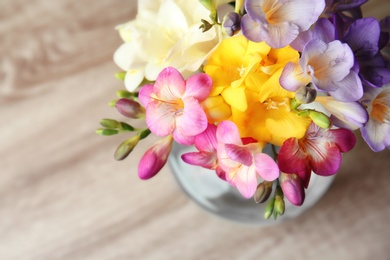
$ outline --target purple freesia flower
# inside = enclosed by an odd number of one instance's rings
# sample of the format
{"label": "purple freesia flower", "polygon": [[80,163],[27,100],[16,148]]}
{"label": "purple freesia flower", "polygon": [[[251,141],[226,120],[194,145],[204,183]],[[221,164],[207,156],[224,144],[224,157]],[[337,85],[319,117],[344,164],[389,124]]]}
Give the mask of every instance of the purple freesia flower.
{"label": "purple freesia flower", "polygon": [[325,4],[324,0],[245,0],[245,7],[247,14],[243,16],[241,26],[243,34],[250,40],[256,42],[264,41],[270,46],[274,48],[280,48],[288,45],[297,37],[300,32],[308,30],[313,23],[315,23],[319,16],[325,8]]}
{"label": "purple freesia flower", "polygon": [[386,148],[390,148],[390,83],[380,88],[370,88],[366,90],[364,95],[361,100],[362,104],[366,107],[369,114],[369,119],[366,125],[361,128],[361,132],[364,139],[371,149],[376,152],[384,150]]}
{"label": "purple freesia flower", "polygon": [[306,44],[298,64],[290,62],[283,69],[280,79],[280,83],[283,88],[290,91],[296,91],[301,87],[306,85],[311,82],[317,90],[328,93],[336,99],[340,101],[347,102],[356,101],[361,98],[363,94],[363,90],[361,82],[357,74],[353,69],[354,63],[354,57],[352,52],[348,45],[344,44],[339,41],[333,41],[328,44],[318,39],[313,40]]}
{"label": "purple freesia flower", "polygon": [[320,18],[315,24],[313,27],[308,30],[305,31],[300,33],[296,39],[290,44],[291,47],[298,51],[302,52],[306,44],[312,40],[317,39],[321,40],[326,43],[330,43],[330,42],[335,40],[335,28],[331,21],[329,19],[325,18]]}

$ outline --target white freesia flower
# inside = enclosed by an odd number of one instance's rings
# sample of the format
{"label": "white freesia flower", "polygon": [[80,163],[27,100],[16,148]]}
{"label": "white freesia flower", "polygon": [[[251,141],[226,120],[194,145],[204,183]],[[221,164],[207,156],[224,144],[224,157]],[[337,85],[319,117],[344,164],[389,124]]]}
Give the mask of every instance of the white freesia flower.
{"label": "white freesia flower", "polygon": [[114,61],[120,68],[127,72],[125,78],[124,84],[129,91],[133,91],[137,88],[144,78],[154,81],[159,73],[166,67],[171,66],[177,69],[186,76],[195,71],[198,70],[211,51],[218,45],[221,40],[222,36],[219,26],[215,26],[208,31],[203,33],[199,27],[201,24],[201,18],[207,20],[209,16],[209,11],[196,0],[138,0],[138,13],[136,19],[128,23],[118,26],[119,32],[124,42],[117,50],[114,55]]}

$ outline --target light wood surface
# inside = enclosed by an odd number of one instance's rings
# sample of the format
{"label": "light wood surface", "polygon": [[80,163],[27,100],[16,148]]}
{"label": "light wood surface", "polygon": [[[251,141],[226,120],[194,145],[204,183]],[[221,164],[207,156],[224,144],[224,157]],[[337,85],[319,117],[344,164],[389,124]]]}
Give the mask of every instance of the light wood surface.
{"label": "light wood surface", "polygon": [[[136,1],[127,0],[55,0],[0,0],[0,245],[0,260],[15,260],[136,259],[390,259],[390,163],[389,150],[379,153],[372,153],[360,139],[354,151],[344,156],[344,163],[334,183],[323,199],[299,218],[271,227],[249,227],[222,220],[207,213],[193,202],[181,191],[167,167],[157,176],[149,181],[139,181],[136,171],[138,159],[154,139],[148,140],[123,162],[113,160],[114,149],[124,137],[101,137],[94,133],[100,119],[104,117],[122,119],[114,110],[106,105],[123,86],[113,76],[118,70],[111,58],[121,41],[114,27],[131,19],[136,13]],[[382,18],[390,12],[390,2],[370,0],[365,9],[367,14]]]}

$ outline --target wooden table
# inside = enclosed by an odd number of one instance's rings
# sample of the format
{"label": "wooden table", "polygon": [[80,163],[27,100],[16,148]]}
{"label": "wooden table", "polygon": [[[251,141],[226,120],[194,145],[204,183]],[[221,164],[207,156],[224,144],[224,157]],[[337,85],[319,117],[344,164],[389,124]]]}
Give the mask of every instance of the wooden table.
{"label": "wooden table", "polygon": [[[105,138],[94,133],[100,119],[105,117],[121,119],[113,108],[106,106],[107,102],[115,98],[115,91],[123,87],[113,76],[118,70],[111,58],[121,41],[114,27],[131,19],[136,13],[136,1],[114,0],[55,0],[0,0],[0,239],[0,260],[16,260],[135,259],[389,259],[390,241],[390,170],[389,150],[379,153],[372,153],[360,139],[354,151],[345,155],[342,168],[326,196],[299,218],[271,227],[249,227],[222,220],[207,213],[200,208],[181,191],[167,167],[157,176],[149,181],[140,181],[136,174],[137,162],[145,149],[153,143],[153,139],[146,141],[144,146],[137,148],[131,157],[122,162],[113,160],[113,152],[124,136]],[[382,18],[389,13],[390,1],[376,0],[365,5],[366,14]]]}

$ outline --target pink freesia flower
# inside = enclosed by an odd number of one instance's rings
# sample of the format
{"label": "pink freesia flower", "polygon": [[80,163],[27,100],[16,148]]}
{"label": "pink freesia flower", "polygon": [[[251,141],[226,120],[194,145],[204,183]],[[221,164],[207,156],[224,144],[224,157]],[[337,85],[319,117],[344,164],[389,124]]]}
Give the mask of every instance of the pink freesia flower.
{"label": "pink freesia flower", "polygon": [[159,74],[154,85],[146,85],[142,87],[139,93],[139,99],[141,103],[146,109],[146,122],[151,132],[159,136],[166,136],[172,134],[174,140],[181,144],[188,145],[192,144],[194,136],[204,131],[207,126],[207,116],[199,103],[207,98],[211,90],[212,84],[211,78],[207,74],[201,73],[193,75],[185,81],[179,71],[172,67],[168,67]]}
{"label": "pink freesia flower", "polygon": [[149,179],[155,176],[162,168],[166,163],[172,147],[173,139],[171,135],[169,135],[164,138],[158,141],[149,149],[145,153],[141,159],[138,166],[138,177],[144,180]]}
{"label": "pink freesia flower", "polygon": [[325,8],[325,0],[245,0],[245,7],[247,14],[243,16],[241,25],[243,34],[250,40],[256,42],[264,41],[270,46],[274,48],[280,48],[288,45],[297,37],[300,32],[308,30],[313,23],[317,20],[319,16]]}
{"label": "pink freesia flower", "polygon": [[366,125],[361,128],[361,132],[364,139],[373,151],[378,152],[390,147],[390,83],[380,88],[371,88],[366,91],[361,101],[363,105],[367,107],[367,110],[369,114],[369,119]]}
{"label": "pink freesia flower", "polygon": [[317,174],[323,176],[327,176],[335,174],[338,170],[341,164],[342,159],[341,154],[347,152],[353,148],[356,142],[355,136],[350,130],[342,129],[323,129],[312,123],[308,129],[304,138],[300,139],[292,138],[287,139],[282,145],[278,155],[278,164],[281,171],[287,173],[293,173],[298,175],[303,182],[306,189],[308,185],[312,171]]}
{"label": "pink freesia flower", "polygon": [[192,152],[186,153],[181,156],[182,160],[188,164],[200,166],[208,169],[215,170],[217,174],[221,179],[226,180],[225,173],[221,168],[218,163],[217,152],[217,144],[216,133],[217,127],[212,124],[208,124],[207,129],[203,132],[199,134],[194,137],[194,144],[199,152]]}
{"label": "pink freesia flower", "polygon": [[357,101],[363,96],[363,89],[361,81],[357,73],[352,70],[354,63],[354,56],[352,51],[348,45],[337,40],[327,43],[320,40],[313,40],[308,43],[305,46],[298,64],[290,62],[284,68],[280,80],[280,84],[284,89],[295,92],[301,87],[306,85],[311,82],[317,90],[328,93],[336,99],[345,102]]}
{"label": "pink freesia flower", "polygon": [[237,126],[232,121],[223,121],[218,125],[216,134],[218,143],[217,148],[218,161],[220,166],[226,173],[226,180],[233,185],[236,186],[239,191],[245,198],[249,198],[253,196],[256,190],[257,184],[257,174],[263,179],[269,181],[275,180],[279,175],[279,168],[272,158],[262,152],[262,146],[257,142],[244,145],[240,137]]}

